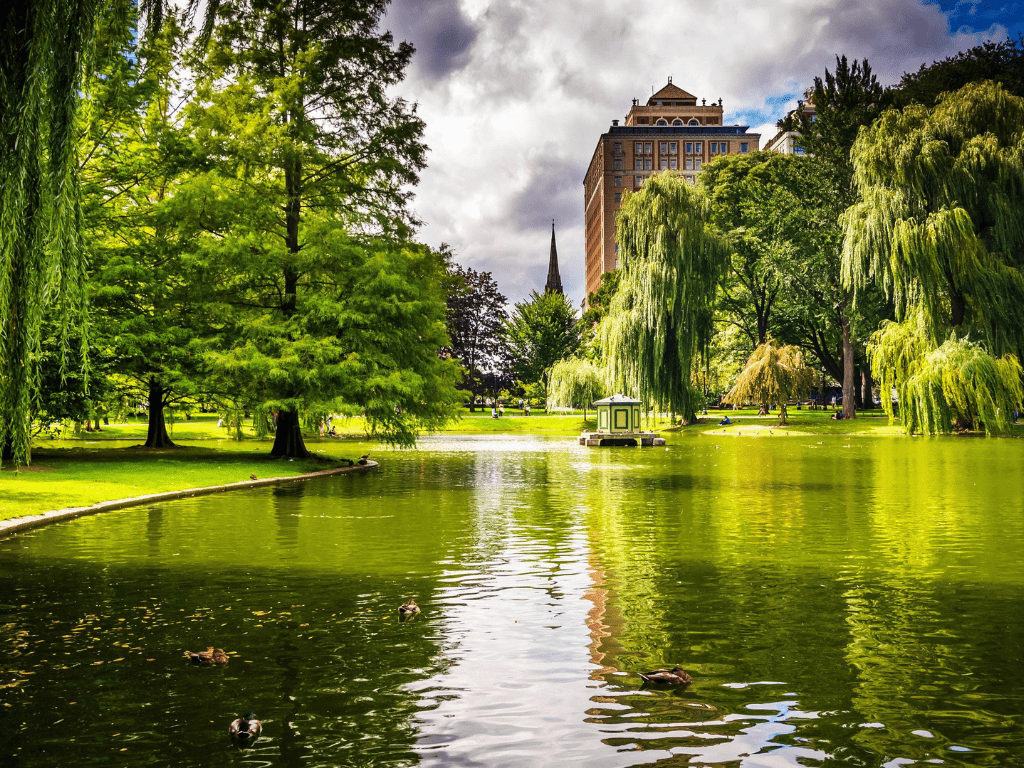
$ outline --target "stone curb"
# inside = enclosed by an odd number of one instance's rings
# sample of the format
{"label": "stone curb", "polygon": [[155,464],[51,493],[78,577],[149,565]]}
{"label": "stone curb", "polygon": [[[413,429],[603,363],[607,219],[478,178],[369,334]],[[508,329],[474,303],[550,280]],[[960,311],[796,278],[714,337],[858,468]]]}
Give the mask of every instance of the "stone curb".
{"label": "stone curb", "polygon": [[164,492],[102,502],[90,506],[67,508],[0,521],[0,538],[55,522],[72,519],[77,517],[169,500],[206,495],[222,492],[294,482],[340,474],[362,474],[372,471],[379,466],[377,462],[371,460],[364,466],[341,467],[298,475],[244,481],[221,485]]}

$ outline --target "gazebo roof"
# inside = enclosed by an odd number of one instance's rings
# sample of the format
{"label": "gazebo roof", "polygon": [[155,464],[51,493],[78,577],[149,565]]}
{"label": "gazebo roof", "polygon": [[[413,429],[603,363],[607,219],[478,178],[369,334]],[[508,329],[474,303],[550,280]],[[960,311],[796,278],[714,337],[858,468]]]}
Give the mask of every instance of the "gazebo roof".
{"label": "gazebo roof", "polygon": [[628,397],[618,393],[608,397],[594,402],[593,406],[602,405],[625,404],[633,404],[642,405],[642,401]]}

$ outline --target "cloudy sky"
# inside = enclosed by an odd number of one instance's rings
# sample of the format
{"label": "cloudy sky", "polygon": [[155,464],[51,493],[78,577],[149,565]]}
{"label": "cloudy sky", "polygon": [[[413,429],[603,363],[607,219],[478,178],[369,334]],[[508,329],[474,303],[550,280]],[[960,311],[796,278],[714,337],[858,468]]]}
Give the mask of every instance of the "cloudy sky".
{"label": "cloudy sky", "polygon": [[775,122],[826,67],[833,68],[836,54],[868,59],[883,85],[897,81],[903,72],[988,40],[1024,33],[1024,0],[986,3],[981,0],[774,0],[632,0],[394,0],[382,25],[418,48],[401,94],[419,105],[430,153],[414,205],[425,224],[419,238],[433,246],[450,243],[462,265],[492,272],[503,292],[513,302],[544,286],[548,260],[551,220],[555,218],[560,269],[565,290],[577,306],[583,297],[584,263],[583,178],[599,138],[614,118],[624,118],[633,98],[646,98],[672,75],[674,83],[701,98],[724,100],[726,123],[741,123],[762,134],[762,143],[775,134]]}

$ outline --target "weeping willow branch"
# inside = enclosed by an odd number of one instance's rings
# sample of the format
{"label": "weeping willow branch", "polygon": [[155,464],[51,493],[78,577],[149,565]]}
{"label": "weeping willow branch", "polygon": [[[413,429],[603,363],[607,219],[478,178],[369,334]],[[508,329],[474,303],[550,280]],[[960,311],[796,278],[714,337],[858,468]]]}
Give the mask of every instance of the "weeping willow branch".
{"label": "weeping willow branch", "polygon": [[949,433],[954,428],[1004,432],[1009,428],[1013,412],[1021,410],[1024,393],[1020,380],[1024,373],[1016,356],[1008,354],[998,358],[991,356],[981,345],[953,335],[937,348],[932,348],[923,319],[898,323],[887,322],[874,334],[868,347],[872,368],[880,382],[883,406],[893,423],[895,415],[891,399],[884,394],[896,390],[906,430],[911,433]]}
{"label": "weeping willow branch", "polygon": [[622,274],[620,288],[597,332],[608,363],[606,370],[610,387],[638,396],[656,408],[680,414],[687,421],[693,420],[699,396],[691,386],[692,374],[696,358],[706,351],[713,331],[713,311],[717,285],[732,253],[726,241],[712,230],[710,203],[704,194],[675,174],[659,174],[651,177],[637,194],[628,195],[616,218]]}
{"label": "weeping willow branch", "polygon": [[548,391],[548,405],[556,407],[582,407],[585,421],[586,412],[592,403],[604,396],[605,390],[602,372],[589,360],[578,358],[568,358],[558,362],[550,369]]}
{"label": "weeping willow branch", "polygon": [[724,402],[741,404],[747,402],[769,405],[776,402],[780,407],[780,425],[787,425],[787,403],[792,399],[799,399],[809,394],[815,382],[814,370],[807,366],[802,352],[796,346],[780,345],[770,337],[765,343],[758,346],[748,359],[734,386],[723,398]]}
{"label": "weeping willow branch", "polygon": [[919,105],[888,111],[861,133],[853,147],[854,178],[862,198],[844,214],[843,281],[857,292],[876,282],[893,302],[899,322],[887,324],[874,335],[870,355],[874,374],[884,393],[897,390],[906,430],[949,433],[953,427],[1004,430],[1009,412],[1020,406],[1020,359],[1024,348],[1024,101],[996,84],[982,81],[943,96],[933,111]]}

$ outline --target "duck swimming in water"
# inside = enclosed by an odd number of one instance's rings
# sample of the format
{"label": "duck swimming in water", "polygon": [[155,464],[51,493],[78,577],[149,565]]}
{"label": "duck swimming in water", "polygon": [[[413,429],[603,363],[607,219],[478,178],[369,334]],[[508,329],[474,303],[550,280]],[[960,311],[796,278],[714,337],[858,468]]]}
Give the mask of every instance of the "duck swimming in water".
{"label": "duck swimming in water", "polygon": [[675,666],[672,670],[660,669],[645,673],[638,673],[645,683],[668,684],[686,685],[690,683],[692,679],[681,667]]}
{"label": "duck swimming in water", "polygon": [[228,655],[221,649],[214,649],[211,645],[206,651],[198,652],[186,652],[191,663],[197,665],[220,665],[228,663],[229,659]]}
{"label": "duck swimming in water", "polygon": [[412,597],[407,603],[399,607],[398,609],[400,617],[404,619],[409,618],[421,612],[421,610]]}
{"label": "duck swimming in water", "polygon": [[229,735],[234,743],[242,749],[253,744],[261,734],[262,726],[260,722],[252,711],[248,711],[243,717],[238,718],[231,723],[229,727]]}

